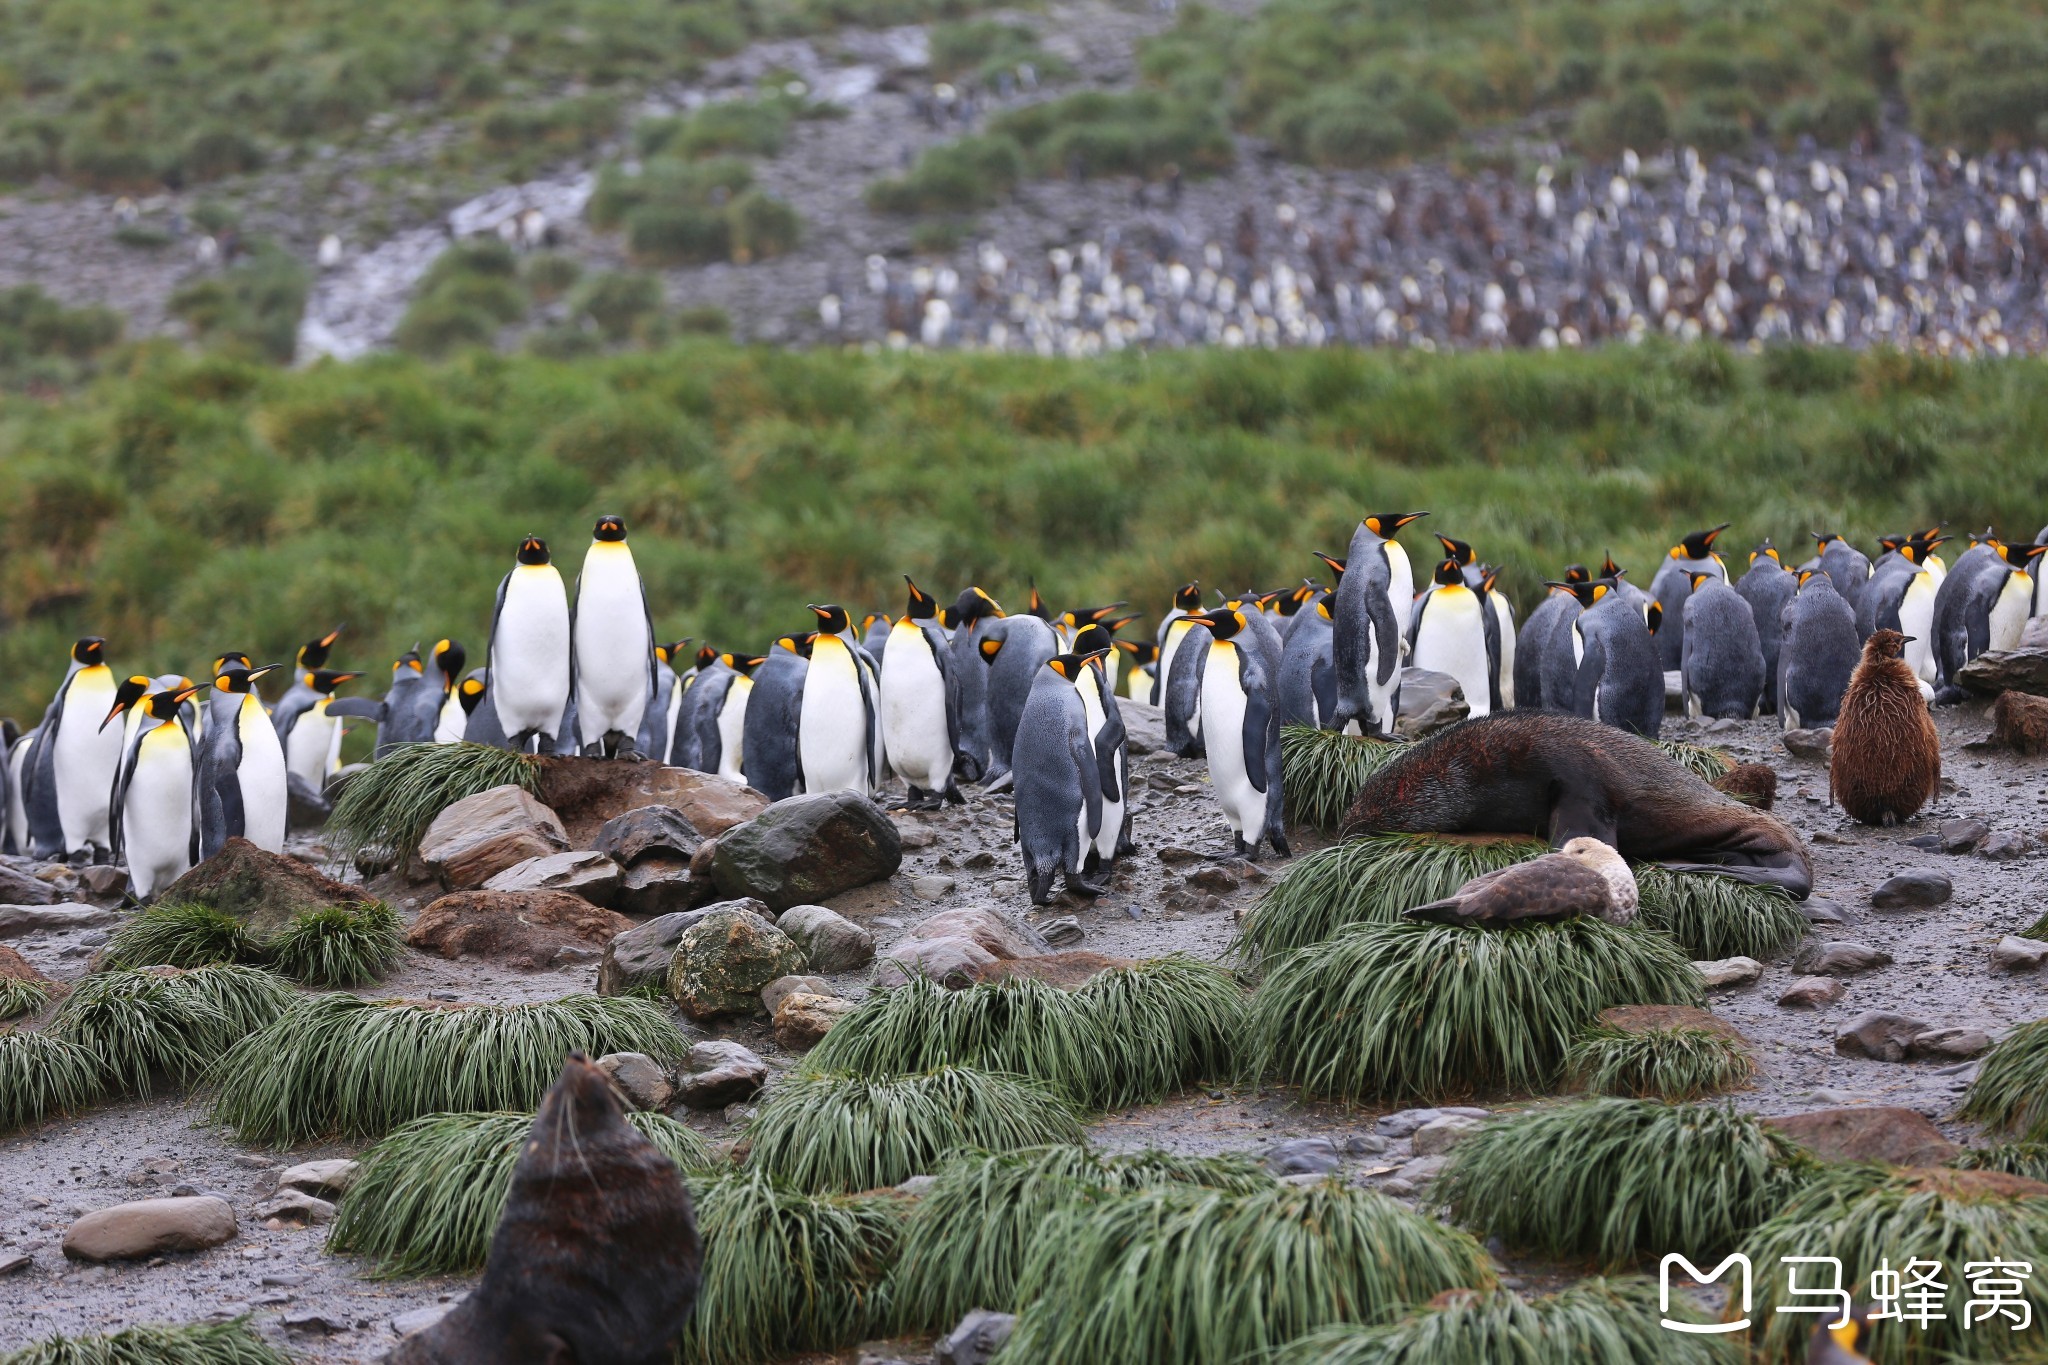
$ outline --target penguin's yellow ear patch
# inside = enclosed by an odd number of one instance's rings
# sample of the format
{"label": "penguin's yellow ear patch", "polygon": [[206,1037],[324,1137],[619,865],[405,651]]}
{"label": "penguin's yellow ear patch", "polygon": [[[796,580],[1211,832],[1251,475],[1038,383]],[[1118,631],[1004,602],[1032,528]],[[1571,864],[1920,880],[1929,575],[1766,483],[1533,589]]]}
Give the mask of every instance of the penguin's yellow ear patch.
{"label": "penguin's yellow ear patch", "polygon": [[216,677],[214,681],[214,686],[221,690],[228,690],[231,686],[231,680],[226,674],[221,674]]}
{"label": "penguin's yellow ear patch", "polygon": [[1048,666],[1057,672],[1064,678],[1071,678],[1067,663],[1064,659],[1056,658],[1048,661]]}
{"label": "penguin's yellow ear patch", "polygon": [[981,652],[985,659],[993,660],[1001,650],[1003,642],[997,639],[985,639],[979,646]]}

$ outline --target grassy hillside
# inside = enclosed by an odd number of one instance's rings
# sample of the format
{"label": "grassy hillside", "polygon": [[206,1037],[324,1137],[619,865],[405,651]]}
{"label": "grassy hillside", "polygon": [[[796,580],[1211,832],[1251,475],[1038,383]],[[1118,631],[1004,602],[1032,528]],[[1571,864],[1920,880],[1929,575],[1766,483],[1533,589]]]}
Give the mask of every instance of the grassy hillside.
{"label": "grassy hillside", "polygon": [[0,399],[0,712],[30,716],[59,676],[70,637],[105,634],[117,667],[194,672],[224,647],[287,660],[292,645],[346,620],[341,666],[381,668],[411,642],[452,633],[480,653],[495,585],[522,533],[543,534],[572,573],[598,511],[627,516],[660,633],[744,647],[808,622],[807,601],[900,608],[902,572],[947,596],[972,579],[1014,604],[1032,575],[1055,603],[1125,599],[1156,612],[1176,582],[1272,588],[1319,569],[1309,551],[1340,552],[1363,511],[1432,510],[1406,537],[1420,559],[1434,529],[1473,541],[1524,607],[1565,562],[1611,550],[1645,580],[1676,533],[1726,519],[1734,548],[1766,536],[1801,547],[1809,530],[1836,529],[1857,539],[1933,520],[2031,535],[2048,514],[2048,360],[1951,365],[1893,355],[1783,349],[1746,359],[1716,348],[1451,356],[1344,352],[1127,354],[1085,364],[965,355],[794,354],[691,341],[657,352],[571,361],[475,354],[437,365],[393,356],[293,373],[154,345],[119,351],[70,397]]}

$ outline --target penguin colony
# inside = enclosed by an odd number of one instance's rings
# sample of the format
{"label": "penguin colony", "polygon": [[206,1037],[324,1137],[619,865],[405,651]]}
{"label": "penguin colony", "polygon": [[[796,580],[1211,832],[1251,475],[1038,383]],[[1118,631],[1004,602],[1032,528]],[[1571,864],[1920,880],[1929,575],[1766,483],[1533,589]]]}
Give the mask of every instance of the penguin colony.
{"label": "penguin colony", "polygon": [[[622,518],[599,517],[575,583],[565,583],[543,539],[525,537],[499,587],[482,667],[450,638],[399,656],[381,701],[334,694],[358,674],[326,668],[339,627],[299,648],[285,693],[266,709],[257,684],[278,668],[232,650],[215,658],[204,683],[179,675],[116,679],[101,638],[80,639],[40,724],[10,740],[4,789],[5,849],[45,857],[126,861],[133,895],[145,900],[233,837],[281,850],[290,795],[316,795],[339,766],[343,720],[375,721],[377,755],[408,743],[469,741],[527,752],[647,758],[745,781],[772,798],[844,789],[872,797],[900,778],[915,809],[962,801],[962,782],[1014,794],[1016,832],[1033,901],[1102,893],[1106,868],[1132,851],[1127,741],[1118,697],[1161,706],[1169,748],[1206,761],[1235,858],[1286,852],[1280,731],[1294,724],[1392,740],[1404,666],[1453,678],[1475,717],[1516,708],[1564,711],[1655,738],[1670,677],[1691,716],[1747,719],[1776,709],[1786,728],[1833,725],[1858,674],[1869,697],[1851,713],[1886,718],[1877,753],[1919,753],[1925,734],[1894,695],[1910,680],[1916,708],[1961,698],[1955,675],[1977,653],[2014,648],[2026,622],[2048,604],[2034,572],[2048,542],[2010,543],[1985,530],[1948,567],[1941,527],[1881,538],[1874,561],[1834,533],[1815,533],[1815,554],[1795,569],[1765,540],[1733,582],[1716,544],[1725,524],[1682,537],[1642,589],[1609,556],[1597,571],[1574,563],[1521,623],[1470,544],[1445,535],[1423,588],[1397,533],[1428,513],[1399,511],[1362,517],[1343,558],[1318,554],[1335,581],[1227,597],[1205,610],[1199,583],[1183,584],[1150,641],[1119,640],[1123,602],[1054,612],[1032,588],[1025,611],[1011,615],[986,589],[970,585],[946,605],[908,578],[904,612],[855,620],[838,604],[813,605],[809,630],[779,637],[759,656],[658,640]],[[1938,756],[1912,792],[1850,802],[1863,787],[1836,777],[1856,819],[1906,819],[1938,781]]]}

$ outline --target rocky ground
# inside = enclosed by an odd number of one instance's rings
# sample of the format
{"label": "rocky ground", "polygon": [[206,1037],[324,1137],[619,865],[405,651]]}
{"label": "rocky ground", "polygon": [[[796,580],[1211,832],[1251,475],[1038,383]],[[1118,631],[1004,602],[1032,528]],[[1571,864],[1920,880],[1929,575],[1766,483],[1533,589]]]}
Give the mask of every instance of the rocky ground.
{"label": "rocky ground", "polygon": [[[1979,1136],[1950,1116],[1975,1067],[1966,1061],[1886,1062],[1838,1055],[1833,1042],[1849,1019],[1876,1009],[1992,1035],[2048,1011],[2048,975],[1992,970],[1993,946],[2039,919],[2048,798],[2041,761],[1965,747],[1989,729],[1984,709],[1973,704],[1939,713],[1948,778],[1942,798],[1918,819],[1894,831],[1860,828],[1827,804],[1825,764],[1786,752],[1774,723],[1671,723],[1666,734],[1702,739],[1777,770],[1780,813],[1810,840],[1818,877],[1809,943],[1864,943],[1889,959],[1846,976],[1841,997],[1812,1009],[1777,1003],[1797,975],[1787,959],[1763,964],[1760,979],[1711,992],[1712,1007],[1753,1041],[1763,1076],[1737,1103],[1771,1115],[1842,1105],[1900,1105],[1922,1112],[1958,1142]],[[171,1094],[98,1108],[0,1141],[0,1350],[42,1335],[253,1312],[264,1331],[310,1362],[374,1361],[394,1342],[393,1322],[460,1297],[465,1278],[370,1281],[353,1260],[324,1254],[322,1230],[267,1226],[256,1212],[289,1164],[351,1154],[355,1144],[252,1151],[207,1125],[193,1097]],[[1097,902],[1031,911],[1019,876],[1007,797],[974,795],[965,806],[930,814],[897,813],[905,857],[895,877],[830,899],[828,906],[869,931],[885,955],[935,912],[988,908],[1051,931],[1058,946],[1138,958],[1179,951],[1220,959],[1229,951],[1238,918],[1283,864],[1221,865],[1198,858],[1225,846],[1225,828],[1207,793],[1203,765],[1157,752],[1157,724],[1133,706],[1126,716],[1144,753],[1133,758],[1138,856],[1117,872],[1115,890]],[[1104,1147],[1260,1154],[1293,1171],[1341,1168],[1346,1177],[1412,1198],[1433,1166],[1445,1126],[1412,1136],[1423,1116],[1300,1102],[1285,1091],[1217,1086],[1153,1106],[1100,1116],[1090,1133]],[[239,1235],[210,1251],[90,1267],[67,1262],[58,1245],[78,1216],[125,1200],[180,1192],[217,1193],[237,1211]],[[538,1000],[593,988],[598,968],[588,959],[526,973],[472,957],[451,962],[408,949],[402,967],[369,994],[500,1002]],[[83,904],[51,910],[0,910],[0,932],[33,964],[56,978],[76,978],[120,913]],[[1887,877],[1916,870],[1948,878],[1953,897],[1929,908],[1887,913],[1871,907],[1871,892]],[[1941,851],[1943,823],[1975,818],[2015,857]],[[757,1052],[779,1074],[797,1061],[759,1019],[713,1030]],[[732,1137],[745,1105],[721,1111],[676,1111],[715,1140]],[[416,885],[390,893],[409,921],[438,891]],[[828,978],[833,992],[855,998],[869,988],[866,967]],[[872,1345],[870,1359],[918,1358],[925,1344]],[[1509,1265],[1522,1283],[1549,1283],[1562,1267]],[[1309,830],[1296,832],[1297,853],[1320,842]],[[1515,1098],[1492,1096],[1473,1103],[1495,1108]],[[1082,937],[1053,921],[1072,915]],[[1951,844],[1969,832],[1947,823]]]}

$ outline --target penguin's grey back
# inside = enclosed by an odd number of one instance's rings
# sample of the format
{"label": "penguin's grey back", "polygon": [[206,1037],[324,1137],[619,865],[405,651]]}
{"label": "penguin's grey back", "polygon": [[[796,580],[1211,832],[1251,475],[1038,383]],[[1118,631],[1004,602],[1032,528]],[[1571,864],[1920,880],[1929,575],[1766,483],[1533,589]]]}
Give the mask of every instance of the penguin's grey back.
{"label": "penguin's grey back", "polygon": [[1764,662],[1756,625],[1748,603],[1723,580],[1705,580],[1692,590],[1683,607],[1685,633],[1681,664],[1685,690],[1704,717],[1748,720],[1757,712],[1763,688]]}
{"label": "penguin's grey back", "polygon": [[1831,727],[1862,651],[1856,631],[1854,610],[1834,586],[1831,576],[1823,573],[1810,577],[1792,597],[1783,610],[1783,635],[1780,648],[1778,700],[1787,728]]}
{"label": "penguin's grey back", "polygon": [[1783,625],[1781,614],[1797,588],[1796,576],[1775,559],[1760,553],[1734,587],[1750,608],[1764,663],[1764,687],[1761,705],[1765,712],[1777,711],[1777,686]]}
{"label": "penguin's grey back", "polygon": [[1206,625],[1196,623],[1189,626],[1181,635],[1169,665],[1168,684],[1162,707],[1166,739],[1170,751],[1181,757],[1200,757],[1204,752],[1200,730],[1201,692],[1207,657],[1213,642],[1213,635]]}
{"label": "penguin's grey back", "polygon": [[1335,718],[1336,686],[1333,657],[1333,624],[1313,603],[1298,613],[1285,636],[1279,670],[1279,707],[1283,724],[1329,727]]}
{"label": "penguin's grey back", "polygon": [[742,731],[742,767],[747,783],[776,801],[794,794],[799,777],[798,730],[804,683],[809,661],[790,651],[776,646],[756,671]]}
{"label": "penguin's grey back", "polygon": [[1333,596],[1333,662],[1339,691],[1335,729],[1355,720],[1369,734],[1375,725],[1369,688],[1374,682],[1383,687],[1400,669],[1401,640],[1406,622],[1396,620],[1390,599],[1391,573],[1382,538],[1361,522],[1351,538],[1344,570]]}
{"label": "penguin's grey back", "polygon": [[1710,573],[1725,576],[1725,569],[1714,559],[1673,558],[1667,554],[1652,579],[1648,594],[1662,609],[1662,621],[1654,637],[1661,667],[1666,672],[1682,668],[1685,625],[1684,609],[1692,593],[1691,574]]}
{"label": "penguin's grey back", "polygon": [[718,722],[731,682],[739,674],[721,660],[716,660],[700,670],[678,701],[679,712],[674,730],[673,744],[666,760],[671,765],[699,771],[716,772],[722,755],[722,743]]}
{"label": "penguin's grey back", "polygon": [[[1568,630],[1579,609],[1575,596],[1567,592],[1552,589],[1525,619],[1517,636],[1513,679],[1517,708],[1570,710],[1569,681],[1572,669]],[[1544,681],[1548,671],[1557,671],[1564,690],[1553,693]],[[1550,662],[1559,640],[1564,644],[1562,669]]]}
{"label": "penguin's grey back", "polygon": [[1818,557],[1821,570],[1828,576],[1839,595],[1855,611],[1866,588],[1872,569],[1870,559],[1846,541],[1838,538],[1829,542]]}
{"label": "penguin's grey back", "polygon": [[1051,626],[1034,616],[1016,615],[994,622],[986,638],[1001,640],[1001,647],[993,661],[983,665],[987,673],[987,707],[990,760],[987,775],[993,780],[1012,770],[1012,746],[1025,704],[1043,666],[1058,653],[1058,640]]}
{"label": "penguin's grey back", "polygon": [[989,637],[988,630],[1003,618],[985,616],[955,628],[950,644],[952,677],[957,680],[959,696],[959,729],[956,746],[966,763],[961,774],[966,781],[978,780],[986,774],[989,761],[989,720],[987,708],[988,667],[979,654],[981,642]]}
{"label": "penguin's grey back", "polygon": [[1623,594],[1613,593],[1580,614],[1574,624],[1584,644],[1575,681],[1574,708],[1576,714],[1654,739],[1660,731],[1664,709],[1663,669],[1640,605]]}
{"label": "penguin's grey back", "polygon": [[485,690],[466,720],[463,736],[464,742],[479,744],[499,748],[510,748],[510,741],[504,733],[495,706],[490,705],[488,667],[480,667],[469,671],[464,682],[476,681],[484,684]]}
{"label": "penguin's grey back", "polygon": [[1855,606],[1856,622],[1859,638],[1866,640],[1877,628],[1900,630],[1899,607],[1909,587],[1922,571],[1922,567],[1895,551],[1884,555],[1873,567],[1871,576]]}
{"label": "penguin's grey back", "polygon": [[1017,836],[1034,899],[1049,887],[1052,874],[1075,871],[1084,853],[1080,821],[1085,811],[1091,818],[1091,829],[1099,829],[1101,816],[1100,776],[1081,698],[1072,682],[1042,663],[1036,670],[1019,713],[1010,750]]}

